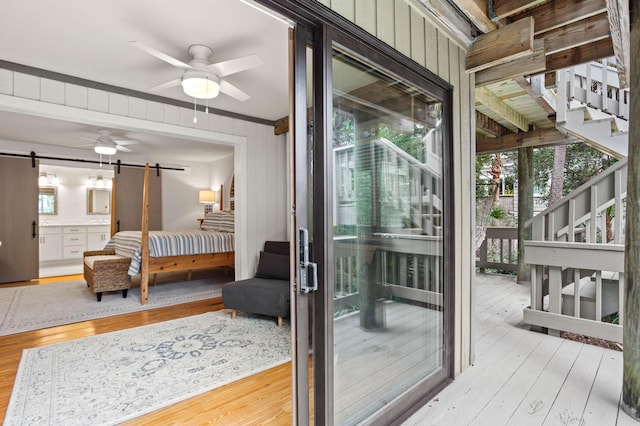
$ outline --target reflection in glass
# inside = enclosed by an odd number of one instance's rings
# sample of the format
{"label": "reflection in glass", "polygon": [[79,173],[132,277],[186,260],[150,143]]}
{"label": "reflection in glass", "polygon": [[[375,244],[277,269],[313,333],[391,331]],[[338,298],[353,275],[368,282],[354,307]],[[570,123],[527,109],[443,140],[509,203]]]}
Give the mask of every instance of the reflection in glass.
{"label": "reflection in glass", "polygon": [[418,383],[444,370],[443,215],[442,102],[414,87],[337,49],[332,60],[333,91],[334,261],[334,422],[343,425],[359,423]]}
{"label": "reflection in glass", "polygon": [[109,189],[105,189],[87,188],[87,214],[110,214],[110,209],[111,195]]}
{"label": "reflection in glass", "polygon": [[38,204],[38,210],[39,214],[44,215],[57,215],[57,187],[39,187]]}

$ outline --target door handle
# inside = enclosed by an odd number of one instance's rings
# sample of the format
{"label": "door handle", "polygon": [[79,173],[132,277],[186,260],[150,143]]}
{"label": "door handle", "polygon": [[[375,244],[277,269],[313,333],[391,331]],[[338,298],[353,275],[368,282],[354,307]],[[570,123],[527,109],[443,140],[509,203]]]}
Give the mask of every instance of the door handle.
{"label": "door handle", "polygon": [[34,238],[35,239],[37,234],[36,233],[37,222],[35,221],[36,220],[32,221],[32,238]]}
{"label": "door handle", "polygon": [[[304,228],[299,228],[299,256],[300,260],[299,265],[299,274],[300,282],[299,286],[301,293],[307,294],[313,291],[318,291],[317,267],[317,263],[309,262],[309,247],[308,230]],[[311,279],[311,285],[309,282]]]}

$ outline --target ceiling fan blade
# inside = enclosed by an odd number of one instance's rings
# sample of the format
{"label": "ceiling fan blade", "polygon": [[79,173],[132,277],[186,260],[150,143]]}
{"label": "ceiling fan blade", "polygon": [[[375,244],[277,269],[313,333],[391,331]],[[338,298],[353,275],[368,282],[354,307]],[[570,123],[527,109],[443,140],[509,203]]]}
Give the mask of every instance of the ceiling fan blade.
{"label": "ceiling fan blade", "polygon": [[168,55],[164,53],[142,43],[137,41],[129,41],[130,45],[139,49],[140,50],[153,56],[174,66],[181,68],[192,68],[191,66]]}
{"label": "ceiling fan blade", "polygon": [[229,75],[255,67],[263,64],[263,62],[258,55],[250,55],[248,56],[229,60],[208,65],[207,68],[212,69],[219,77],[223,77]]}
{"label": "ceiling fan blade", "polygon": [[150,88],[147,90],[152,91],[159,91],[164,90],[168,88],[180,85],[181,81],[181,79],[175,79]]}
{"label": "ceiling fan blade", "polygon": [[251,98],[250,96],[233,85],[224,80],[220,80],[220,91],[225,94],[243,102]]}
{"label": "ceiling fan blade", "polygon": [[117,144],[116,148],[118,151],[127,152],[131,152],[132,150],[128,148],[122,146],[118,144]]}
{"label": "ceiling fan blade", "polygon": [[114,139],[114,142],[116,142],[116,144],[125,146],[128,145],[134,145],[139,143],[138,141],[130,140],[122,140]]}

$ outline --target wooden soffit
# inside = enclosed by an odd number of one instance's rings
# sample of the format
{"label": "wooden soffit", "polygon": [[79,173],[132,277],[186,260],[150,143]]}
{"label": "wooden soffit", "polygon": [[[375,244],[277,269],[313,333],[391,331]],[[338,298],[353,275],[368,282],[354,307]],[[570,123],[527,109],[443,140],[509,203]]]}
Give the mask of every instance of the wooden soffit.
{"label": "wooden soffit", "polygon": [[484,87],[477,87],[475,90],[475,101],[485,106],[491,111],[501,117],[516,129],[523,131],[529,131],[529,122],[528,118],[513,108],[488,89]]}

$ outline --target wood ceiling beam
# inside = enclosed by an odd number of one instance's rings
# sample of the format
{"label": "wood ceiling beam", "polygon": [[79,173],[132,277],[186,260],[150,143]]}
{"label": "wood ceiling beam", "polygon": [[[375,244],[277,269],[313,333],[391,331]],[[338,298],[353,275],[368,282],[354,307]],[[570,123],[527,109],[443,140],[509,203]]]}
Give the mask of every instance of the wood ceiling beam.
{"label": "wood ceiling beam", "polygon": [[535,21],[535,35],[556,29],[574,22],[576,22],[601,13],[606,12],[606,0],[553,0],[535,8],[512,16],[512,20],[518,20],[528,17],[532,17]]}
{"label": "wood ceiling beam", "polygon": [[546,66],[545,73],[556,71],[562,69],[612,56],[614,52],[613,46],[611,38],[607,38],[592,43],[556,53],[546,57]]}
{"label": "wood ceiling beam", "polygon": [[534,40],[534,48],[532,54],[515,60],[476,72],[475,77],[475,83],[477,87],[497,82],[515,78],[520,76],[536,74],[542,72],[546,69],[546,65],[544,43],[542,40]]}
{"label": "wood ceiling beam", "polygon": [[497,29],[497,25],[487,16],[488,4],[487,0],[455,0],[455,4],[459,7],[478,29],[484,33],[488,33]]}
{"label": "wood ceiling beam", "polygon": [[493,137],[501,136],[506,134],[511,133],[511,131],[486,115],[476,110],[476,131],[486,136]]}
{"label": "wood ceiling beam", "polygon": [[519,21],[478,37],[470,47],[467,53],[466,60],[466,72],[475,72],[501,64],[529,55],[533,52],[533,40],[534,22],[533,18],[526,18]]}
{"label": "wood ceiling beam", "polygon": [[549,0],[493,0],[493,10],[495,17],[493,20],[501,20],[537,6],[544,3]]}
{"label": "wood ceiling beam", "polygon": [[560,28],[544,33],[540,34],[534,38],[544,40],[544,44],[545,54],[548,55],[583,45],[609,37],[610,35],[609,21],[607,17],[607,13],[600,13],[600,14],[572,23]]}
{"label": "wood ceiling beam", "polygon": [[[515,78],[521,76],[545,73],[545,87],[550,88],[555,87],[555,71],[581,64],[606,58],[614,55],[615,51],[611,37],[607,37],[592,42],[574,47],[544,56],[545,60],[545,66],[541,70],[539,66],[540,53],[535,53],[533,58],[523,58],[507,64],[499,65],[477,72],[475,81],[477,87]],[[535,40],[534,46],[538,44],[541,40]]]}
{"label": "wood ceiling beam", "polygon": [[561,145],[581,142],[579,139],[572,136],[567,136],[560,132],[554,128],[549,129],[540,129],[529,132],[515,133],[505,135],[493,138],[482,135],[476,135],[476,154],[485,154],[512,151],[520,148],[529,147],[537,147]]}
{"label": "wood ceiling beam", "polygon": [[519,129],[525,131],[529,131],[529,120],[523,115],[501,100],[489,90],[485,87],[480,87],[475,89],[475,101],[484,105],[492,111]]}

